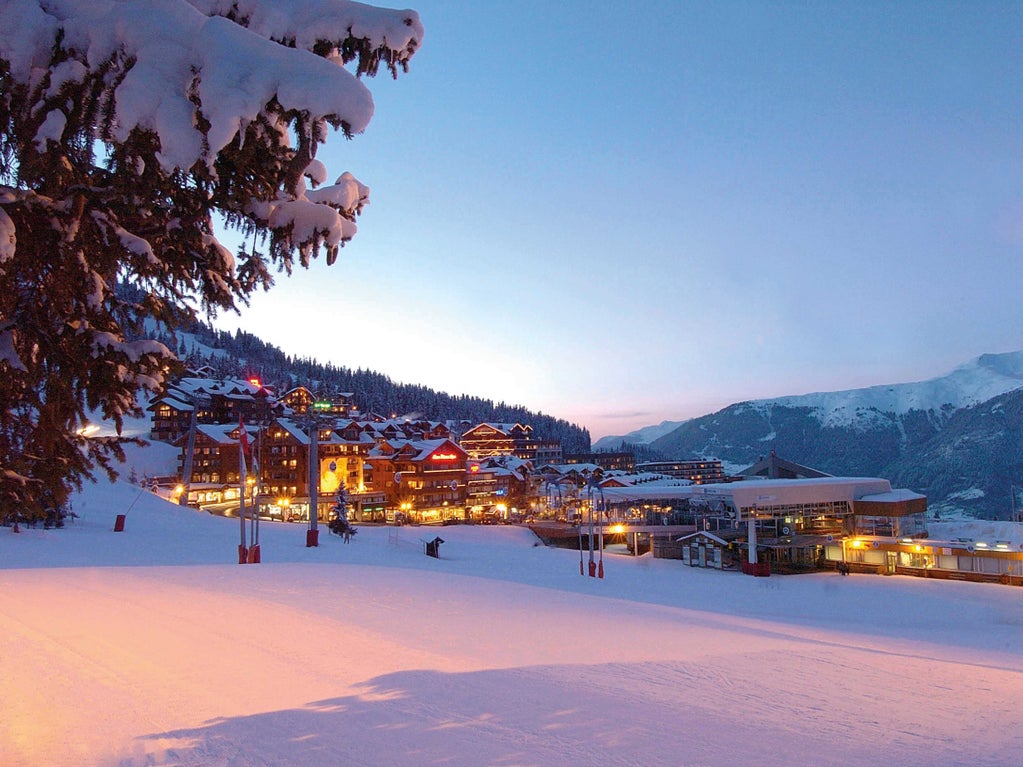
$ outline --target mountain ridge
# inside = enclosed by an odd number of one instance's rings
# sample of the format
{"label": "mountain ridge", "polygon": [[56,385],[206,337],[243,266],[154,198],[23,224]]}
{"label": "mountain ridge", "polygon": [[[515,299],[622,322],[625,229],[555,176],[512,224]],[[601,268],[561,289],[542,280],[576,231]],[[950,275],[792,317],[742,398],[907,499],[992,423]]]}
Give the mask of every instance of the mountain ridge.
{"label": "mountain ridge", "polygon": [[748,466],[772,450],[785,458],[837,476],[875,476],[889,478],[893,484],[926,494],[935,512],[961,512],[988,519],[1007,519],[1014,504],[1009,494],[1016,483],[1023,485],[1023,352],[983,355],[959,366],[947,375],[925,381],[827,393],[817,393],[735,403],[712,414],[688,420],[644,446],[665,458],[700,458],[721,460],[728,468]]}
{"label": "mountain ridge", "polygon": [[[1012,352],[983,354],[956,367],[945,375],[916,382],[883,384],[854,389],[810,393],[736,402],[724,409],[746,405],[754,407],[776,405],[795,407],[810,407],[825,412],[825,423],[829,425],[856,423],[864,410],[900,413],[907,413],[913,410],[929,410],[958,409],[982,402],[1023,386],[1023,351]],[[665,420],[658,425],[647,426],[624,435],[604,436],[593,445],[595,450],[609,450],[625,442],[629,444],[651,444],[694,418],[680,421]],[[663,430],[669,424],[675,424],[673,429]]]}

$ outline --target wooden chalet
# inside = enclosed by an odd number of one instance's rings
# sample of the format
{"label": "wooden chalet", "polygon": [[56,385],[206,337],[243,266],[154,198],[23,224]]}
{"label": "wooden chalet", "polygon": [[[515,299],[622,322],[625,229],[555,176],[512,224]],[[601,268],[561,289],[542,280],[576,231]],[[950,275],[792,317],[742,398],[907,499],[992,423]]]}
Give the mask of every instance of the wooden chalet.
{"label": "wooden chalet", "polygon": [[468,455],[459,445],[449,438],[421,441],[384,441],[376,445],[367,458],[364,475],[368,491],[383,492],[388,507],[408,519],[423,523],[437,523],[446,520],[465,520],[464,496]]}
{"label": "wooden chalet", "polygon": [[[188,438],[187,434],[180,437],[176,443],[183,450],[179,458],[179,474],[184,484],[184,492],[188,493],[187,504],[196,507],[234,502],[238,500],[240,477],[240,452],[239,445],[241,429],[238,424],[199,424],[196,429],[192,454],[191,476],[186,478],[184,468]],[[256,436],[258,429],[245,427],[251,445]]]}
{"label": "wooden chalet", "polygon": [[316,399],[312,392],[304,386],[298,386],[288,391],[280,397],[281,403],[291,410],[295,414],[301,415],[306,413],[312,406]]}
{"label": "wooden chalet", "polygon": [[173,443],[189,430],[194,410],[196,423],[219,424],[238,423],[240,418],[250,422],[266,421],[279,405],[272,391],[254,380],[193,378],[186,377],[177,380],[168,385],[163,393],[152,401],[148,408],[153,415],[153,424],[150,434],[152,439]]}
{"label": "wooden chalet", "polygon": [[[192,411],[198,406],[192,403],[172,394],[166,394],[154,399],[147,408],[152,414],[152,425],[150,433],[150,439],[171,443],[176,443],[180,436],[187,434],[190,427]],[[197,416],[197,420],[208,421],[211,417],[210,410],[201,408]]]}
{"label": "wooden chalet", "polygon": [[303,415],[313,409],[324,415],[331,415],[346,418],[357,412],[353,393],[337,392],[318,396],[304,386],[299,386],[290,390],[280,397],[280,401],[296,415]]}
{"label": "wooden chalet", "polygon": [[465,504],[468,518],[474,521],[511,521],[522,513],[535,493],[531,462],[509,456],[498,456],[479,461],[469,460],[466,476]]}
{"label": "wooden chalet", "polygon": [[295,419],[282,417],[273,420],[263,432],[257,448],[261,469],[262,493],[270,497],[269,502],[280,507],[290,507],[294,499],[308,496],[308,473],[309,437]]}
{"label": "wooden chalet", "polygon": [[462,434],[458,441],[470,458],[479,459],[499,455],[511,455],[528,460],[535,460],[538,446],[532,437],[532,426],[519,424],[491,423],[485,422],[473,427]]}

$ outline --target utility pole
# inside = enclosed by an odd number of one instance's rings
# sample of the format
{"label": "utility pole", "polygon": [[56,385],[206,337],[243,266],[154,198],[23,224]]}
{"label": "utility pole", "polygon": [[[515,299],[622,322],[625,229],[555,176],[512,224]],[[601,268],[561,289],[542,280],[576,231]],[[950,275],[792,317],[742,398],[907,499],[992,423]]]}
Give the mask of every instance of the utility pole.
{"label": "utility pole", "polygon": [[330,402],[315,401],[302,417],[298,419],[298,423],[307,430],[309,441],[308,470],[309,518],[309,528],[307,532],[307,547],[313,547],[318,546],[318,501],[320,472],[319,459],[319,429],[321,424],[325,423],[330,424],[331,430],[336,424],[336,418],[332,415]]}
{"label": "utility pole", "polygon": [[308,460],[309,468],[308,484],[309,502],[309,527],[307,534],[306,547],[318,547],[318,529],[317,525],[319,477],[318,442],[319,423],[317,417],[313,415],[308,419],[309,449],[309,456]]}
{"label": "utility pole", "polygon": [[209,395],[192,394],[187,396],[187,400],[192,406],[190,418],[190,423],[183,464],[182,477],[182,485],[183,489],[178,499],[179,505],[188,505],[188,500],[192,476],[198,411],[202,407],[209,407],[211,403]]}
{"label": "utility pole", "polygon": [[757,544],[757,529],[756,525],[757,509],[755,503],[750,511],[747,521],[748,547],[748,564],[753,565],[758,565]]}

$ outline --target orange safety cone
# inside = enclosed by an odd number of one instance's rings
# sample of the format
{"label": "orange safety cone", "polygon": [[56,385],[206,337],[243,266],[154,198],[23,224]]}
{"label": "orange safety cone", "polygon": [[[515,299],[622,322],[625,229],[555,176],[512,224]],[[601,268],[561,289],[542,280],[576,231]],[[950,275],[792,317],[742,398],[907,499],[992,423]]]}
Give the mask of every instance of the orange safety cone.
{"label": "orange safety cone", "polygon": [[239,564],[245,564],[248,560],[248,549],[243,545],[239,544],[238,548],[238,552]]}
{"label": "orange safety cone", "polygon": [[307,530],[306,541],[306,547],[318,547],[318,535],[319,529],[315,530]]}
{"label": "orange safety cone", "polygon": [[255,544],[249,548],[247,559],[248,563],[260,563],[260,544]]}

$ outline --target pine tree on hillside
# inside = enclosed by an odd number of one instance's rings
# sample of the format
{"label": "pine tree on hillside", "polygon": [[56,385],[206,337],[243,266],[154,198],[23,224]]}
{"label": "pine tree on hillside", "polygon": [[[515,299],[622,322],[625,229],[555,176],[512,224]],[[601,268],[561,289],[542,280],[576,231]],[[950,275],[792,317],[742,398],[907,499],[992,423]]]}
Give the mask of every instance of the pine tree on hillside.
{"label": "pine tree on hillside", "polygon": [[218,370],[225,377],[246,377],[253,373],[282,393],[299,384],[321,390],[325,394],[331,392],[352,392],[361,411],[403,415],[415,413],[431,420],[449,421],[520,423],[531,425],[538,439],[560,441],[565,451],[570,453],[589,452],[590,436],[588,430],[563,420],[519,406],[511,406],[482,398],[438,392],[421,385],[400,384],[377,372],[318,363],[315,359],[294,359],[279,349],[243,331],[232,333],[216,331],[204,324],[196,324],[188,330],[206,346],[226,353],[197,357],[189,362],[194,366],[206,365]]}
{"label": "pine tree on hillside", "polygon": [[[373,102],[359,76],[406,67],[423,35],[417,15],[338,0],[234,0],[171,0],[124,3],[89,0],[0,0],[0,505],[34,515],[63,500],[97,465],[113,473],[112,459],[122,457],[117,441],[89,439],[80,432],[93,408],[120,426],[123,416],[138,414],[137,391],[159,388],[175,352],[146,334],[147,319],[173,331],[198,315],[232,309],[258,288],[269,288],[274,266],[289,273],[297,260],[304,267],[323,250],[329,264],[356,230],[354,221],[368,199],[368,190],[348,173],[326,185],[326,169],[314,156],[332,128],[350,137],[367,127]],[[214,235],[216,217],[245,235],[246,249],[233,255]],[[139,299],[121,299],[112,288],[120,281],[137,287]]]}

